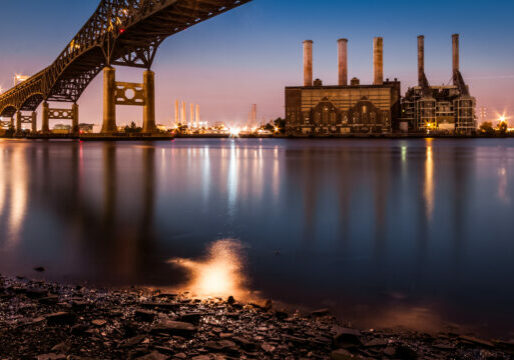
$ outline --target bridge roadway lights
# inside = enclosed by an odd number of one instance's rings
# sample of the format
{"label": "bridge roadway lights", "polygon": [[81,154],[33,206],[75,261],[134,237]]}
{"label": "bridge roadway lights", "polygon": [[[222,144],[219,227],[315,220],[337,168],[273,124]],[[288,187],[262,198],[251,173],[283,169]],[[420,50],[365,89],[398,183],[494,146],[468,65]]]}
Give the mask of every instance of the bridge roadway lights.
{"label": "bridge roadway lights", "polygon": [[[155,121],[155,73],[150,70],[146,70],[143,75],[143,83],[116,82],[116,70],[112,67],[106,67],[103,71],[104,75],[103,112],[102,134],[112,134],[117,132],[116,117],[116,105],[122,105],[143,106],[143,133],[155,133],[157,129]],[[133,94],[133,96],[126,96],[129,89]]]}

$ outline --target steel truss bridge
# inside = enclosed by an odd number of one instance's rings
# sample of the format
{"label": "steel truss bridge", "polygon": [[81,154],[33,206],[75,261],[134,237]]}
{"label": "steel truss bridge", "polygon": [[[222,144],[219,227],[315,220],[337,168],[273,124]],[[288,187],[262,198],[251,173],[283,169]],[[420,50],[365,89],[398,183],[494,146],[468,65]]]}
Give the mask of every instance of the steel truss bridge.
{"label": "steel truss bridge", "polygon": [[[112,108],[116,105],[144,105],[150,109],[144,113],[149,116],[149,131],[153,129],[151,121],[153,102],[153,73],[148,76],[145,71],[145,84],[115,83],[112,66],[125,66],[150,70],[159,46],[168,37],[204,21],[251,1],[252,0],[101,0],[96,11],[52,64],[20,84],[0,95],[0,116],[13,118],[16,114],[18,128],[26,117],[20,112],[25,111],[35,112],[39,105],[43,102],[43,132],[48,131],[48,120],[55,113],[58,119],[73,119],[74,110],[68,110],[63,118],[63,109],[49,109],[47,102],[59,102],[76,103],[86,88],[102,69],[106,68],[111,70],[104,84],[104,129],[108,121],[107,130],[113,131]],[[128,88],[140,93],[141,102],[137,103],[132,99],[115,99],[119,94],[117,87],[123,91]],[[78,114],[75,119],[78,123]]]}

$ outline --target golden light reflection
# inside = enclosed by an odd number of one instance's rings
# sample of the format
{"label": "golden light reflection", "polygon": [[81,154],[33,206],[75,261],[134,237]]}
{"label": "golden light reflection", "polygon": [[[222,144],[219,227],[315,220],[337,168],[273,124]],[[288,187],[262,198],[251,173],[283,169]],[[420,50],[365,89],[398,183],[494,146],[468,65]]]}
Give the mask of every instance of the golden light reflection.
{"label": "golden light reflection", "polygon": [[430,307],[417,306],[409,306],[402,304],[397,304],[388,308],[382,309],[378,313],[368,308],[363,308],[359,314],[359,325],[366,327],[371,327],[379,324],[381,329],[388,328],[395,329],[397,328],[412,329],[423,332],[432,333],[437,333],[444,329],[456,331],[460,329],[454,324],[445,322],[434,308]]}
{"label": "golden light reflection", "polygon": [[426,152],[425,172],[425,176],[424,195],[426,205],[426,209],[428,220],[432,220],[434,208],[434,170],[433,153],[433,149],[431,145],[432,140],[428,138],[428,144]]}
{"label": "golden light reflection", "polygon": [[28,195],[28,176],[26,163],[24,157],[24,147],[16,147],[12,155],[10,166],[10,190],[11,192],[10,197],[8,227],[8,236],[6,244],[7,249],[15,246],[20,237],[20,232],[26,215]]}
{"label": "golden light reflection", "polygon": [[0,151],[0,218],[2,215],[4,210],[6,194],[7,190],[6,181],[6,172],[4,166],[5,162],[4,153],[3,149],[1,150]]}
{"label": "golden light reflection", "polygon": [[173,259],[168,263],[184,268],[190,272],[190,281],[179,290],[188,291],[195,297],[205,298],[208,297],[225,297],[232,296],[242,299],[246,298],[248,294],[244,287],[246,281],[243,272],[243,264],[241,252],[242,247],[239,241],[228,239],[216,241],[209,247],[206,258],[200,260],[182,259]]}

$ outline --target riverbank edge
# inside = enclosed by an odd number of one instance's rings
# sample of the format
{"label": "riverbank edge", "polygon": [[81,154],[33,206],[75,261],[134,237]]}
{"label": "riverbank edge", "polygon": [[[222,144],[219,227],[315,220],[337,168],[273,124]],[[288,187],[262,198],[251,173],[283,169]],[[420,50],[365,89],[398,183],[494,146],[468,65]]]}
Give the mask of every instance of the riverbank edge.
{"label": "riverbank edge", "polygon": [[151,288],[103,289],[0,276],[0,360],[30,359],[45,360],[68,359],[129,359],[150,360],[189,359],[199,360],[222,359],[417,359],[431,358],[436,359],[464,358],[469,359],[514,359],[514,341],[481,339],[470,335],[444,332],[430,334],[407,330],[357,330],[332,316],[328,310],[317,310],[306,315],[278,308],[270,301],[260,304],[239,302],[232,297],[227,298],[193,299],[186,294],[179,294]]}
{"label": "riverbank edge", "polygon": [[232,138],[249,139],[274,139],[305,140],[309,139],[316,140],[327,140],[344,139],[348,140],[352,139],[359,140],[389,139],[398,140],[421,139],[510,139],[514,138],[514,134],[510,134],[489,136],[485,135],[448,135],[404,134],[379,134],[371,135],[367,134],[312,136],[263,135],[239,135],[235,137],[231,135],[225,134],[183,135],[185,134],[167,135],[115,136],[98,134],[78,135],[66,135],[62,134],[42,135],[18,136],[0,136],[0,139],[50,140],[72,140],[97,142],[108,141],[162,141],[178,139],[228,139]]}

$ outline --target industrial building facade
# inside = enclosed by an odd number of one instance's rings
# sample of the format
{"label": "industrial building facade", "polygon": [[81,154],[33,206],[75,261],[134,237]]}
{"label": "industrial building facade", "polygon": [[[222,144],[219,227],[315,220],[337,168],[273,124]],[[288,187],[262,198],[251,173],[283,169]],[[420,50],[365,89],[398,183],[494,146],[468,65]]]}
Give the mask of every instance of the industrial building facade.
{"label": "industrial building facade", "polygon": [[418,36],[418,86],[409,89],[402,101],[402,122],[408,123],[411,128],[421,132],[426,132],[460,134],[470,134],[476,131],[477,124],[476,119],[476,99],[470,95],[469,87],[465,82],[460,70],[459,47],[459,35],[455,34],[452,36],[453,50],[453,69],[452,74],[453,84],[449,85],[435,86],[430,85],[425,73],[424,54],[424,36]]}
{"label": "industrial building facade", "polygon": [[374,83],[370,85],[361,85],[359,79],[353,78],[348,86],[347,48],[348,40],[342,38],[338,42],[339,66],[339,84],[335,86],[324,86],[319,79],[313,81],[312,41],[304,41],[304,87],[287,87],[285,91],[286,97],[286,131],[289,135],[298,136],[321,136],[359,134],[379,134],[390,133],[401,113],[401,87],[400,82],[396,81],[383,80],[383,38],[374,38]]}
{"label": "industrial building facade", "polygon": [[335,135],[372,133],[379,134],[391,132],[393,120],[398,118],[400,111],[400,82],[386,82],[379,86],[370,85],[366,86],[357,85],[335,86],[287,87],[286,93],[287,133],[291,135]]}
{"label": "industrial building facade", "polygon": [[359,79],[353,78],[348,85],[348,67],[347,48],[348,40],[342,38],[338,42],[339,72],[339,85],[324,86],[320,79],[313,80],[313,41],[304,41],[304,86],[285,87],[286,131],[289,136],[340,136],[356,134],[389,134],[396,131],[427,133],[433,132],[462,133],[468,134],[476,130],[475,99],[470,96],[468,87],[465,83],[459,69],[459,58],[458,35],[453,35],[453,85],[441,86],[429,86],[424,71],[424,37],[418,37],[418,61],[419,85],[408,90],[405,97],[401,97],[401,83],[395,79],[391,82],[383,77],[383,38],[375,38],[373,52],[374,80],[372,85],[361,85]]}

